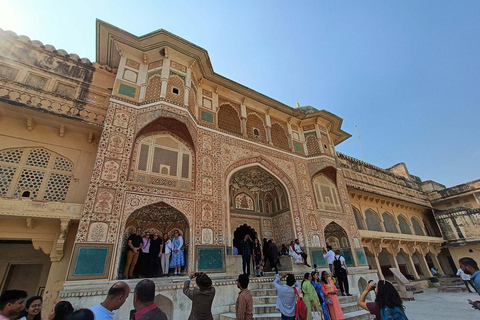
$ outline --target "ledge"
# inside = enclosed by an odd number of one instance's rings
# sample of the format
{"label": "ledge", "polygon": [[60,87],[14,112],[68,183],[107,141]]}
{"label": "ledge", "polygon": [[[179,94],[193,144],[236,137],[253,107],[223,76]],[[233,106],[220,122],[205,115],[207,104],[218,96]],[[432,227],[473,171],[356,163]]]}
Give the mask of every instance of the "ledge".
{"label": "ledge", "polygon": [[39,217],[44,218],[67,219],[80,220],[83,210],[83,205],[75,203],[65,203],[36,200],[24,199],[12,199],[0,198],[0,216],[16,216],[36,218]]}
{"label": "ledge", "polygon": [[408,242],[414,242],[443,243],[444,239],[441,237],[437,237],[423,236],[403,234],[392,233],[372,231],[363,230],[359,230],[360,235],[363,239],[368,238],[372,239],[395,240],[403,241]]}

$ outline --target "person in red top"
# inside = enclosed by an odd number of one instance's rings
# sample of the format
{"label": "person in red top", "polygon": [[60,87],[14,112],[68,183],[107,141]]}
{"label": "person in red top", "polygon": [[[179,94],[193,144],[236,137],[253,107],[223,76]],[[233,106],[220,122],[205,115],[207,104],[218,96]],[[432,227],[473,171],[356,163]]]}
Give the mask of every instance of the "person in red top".
{"label": "person in red top", "polygon": [[244,274],[240,274],[237,280],[237,286],[240,290],[236,303],[236,320],[253,320],[253,298],[251,293],[248,289],[249,279],[248,275]]}
{"label": "person in red top", "polygon": [[131,317],[130,320],[168,320],[166,314],[161,310],[160,310],[154,302],[155,294],[155,284],[152,280],[148,279],[142,279],[136,286],[134,292],[134,296],[133,303],[135,311],[131,313]]}

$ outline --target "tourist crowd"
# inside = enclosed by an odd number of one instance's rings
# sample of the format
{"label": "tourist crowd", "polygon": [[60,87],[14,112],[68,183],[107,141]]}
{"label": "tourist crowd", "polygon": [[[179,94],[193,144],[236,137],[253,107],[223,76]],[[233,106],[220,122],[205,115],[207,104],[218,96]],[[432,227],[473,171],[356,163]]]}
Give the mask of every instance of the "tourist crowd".
{"label": "tourist crowd", "polygon": [[[276,309],[280,311],[282,320],[342,320],[344,316],[337,296],[339,291],[331,279],[331,274],[326,271],[318,272],[315,267],[314,271],[305,273],[300,285],[293,274],[287,273],[275,277],[273,284],[277,292]],[[48,320],[113,320],[114,312],[124,304],[130,293],[130,285],[120,280],[111,286],[104,301],[87,309],[80,309],[75,311],[71,303],[67,301],[58,302],[48,316]],[[393,284],[385,279],[377,282],[370,281],[358,299],[357,304],[375,316],[377,320],[395,319],[400,320],[408,319],[404,310],[403,302]],[[192,307],[188,320],[213,320],[212,306],[216,291],[211,279],[208,275],[202,272],[189,274],[182,291],[192,302]],[[33,296],[27,300],[27,292],[20,290],[7,290],[0,297],[0,320],[41,320],[42,302],[42,296]],[[149,279],[141,279],[134,288],[133,309],[130,314],[130,320],[168,320],[167,315],[155,304],[155,283]],[[254,309],[252,293],[248,289],[250,279],[247,272],[239,275],[236,281],[239,292],[236,303],[236,320],[253,320]],[[459,274],[471,276],[465,284],[472,286],[480,295],[480,271],[475,260],[466,257],[459,260]],[[334,252],[333,256],[328,254],[330,248],[325,254],[333,271],[343,268],[348,272],[345,264],[338,252]],[[375,291],[375,300],[371,302],[366,302],[366,297],[371,291]],[[478,310],[480,306],[480,301],[469,301],[472,307]],[[191,288],[190,284],[195,277],[197,288]],[[344,290],[348,293],[348,283]],[[285,280],[285,284],[281,284],[281,280]],[[250,241],[246,236],[244,241]]]}

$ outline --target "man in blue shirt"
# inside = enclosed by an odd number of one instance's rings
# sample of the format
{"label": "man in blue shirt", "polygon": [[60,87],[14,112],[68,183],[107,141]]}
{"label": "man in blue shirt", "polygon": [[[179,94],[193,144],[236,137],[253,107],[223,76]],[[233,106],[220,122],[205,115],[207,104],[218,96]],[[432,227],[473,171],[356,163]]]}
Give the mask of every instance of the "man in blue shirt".
{"label": "man in blue shirt", "polygon": [[[471,279],[473,282],[475,286],[476,291],[480,294],[480,270],[479,270],[477,262],[473,259],[468,257],[464,257],[459,260],[459,264],[461,269],[467,274],[471,274]],[[480,301],[472,301],[474,302],[469,302],[472,306],[475,309],[480,310]]]}
{"label": "man in blue shirt", "polygon": [[[292,274],[283,273],[280,277],[276,277],[273,283],[277,290],[278,296],[276,305],[276,309],[280,311],[282,315],[281,320],[295,320],[295,312],[297,297],[294,288],[295,287],[299,292],[300,288],[299,283],[295,280],[295,276]],[[281,285],[280,280],[286,279],[286,285]]]}
{"label": "man in blue shirt", "polygon": [[130,290],[130,288],[128,284],[122,281],[120,281],[113,284],[109,290],[106,298],[103,302],[97,305],[90,307],[90,310],[95,314],[95,320],[113,320],[114,311],[120,308],[125,302],[128,297]]}

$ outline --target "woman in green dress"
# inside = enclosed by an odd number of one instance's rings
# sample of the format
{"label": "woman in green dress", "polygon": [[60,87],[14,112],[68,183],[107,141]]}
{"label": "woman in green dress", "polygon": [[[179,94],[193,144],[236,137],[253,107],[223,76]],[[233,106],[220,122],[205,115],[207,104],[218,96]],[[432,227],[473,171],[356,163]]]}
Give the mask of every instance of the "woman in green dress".
{"label": "woman in green dress", "polygon": [[321,311],[320,303],[315,289],[311,283],[312,278],[311,273],[305,273],[304,278],[304,279],[301,286],[303,294],[303,299],[308,309],[308,316],[307,320],[311,320],[312,318],[312,311]]}

